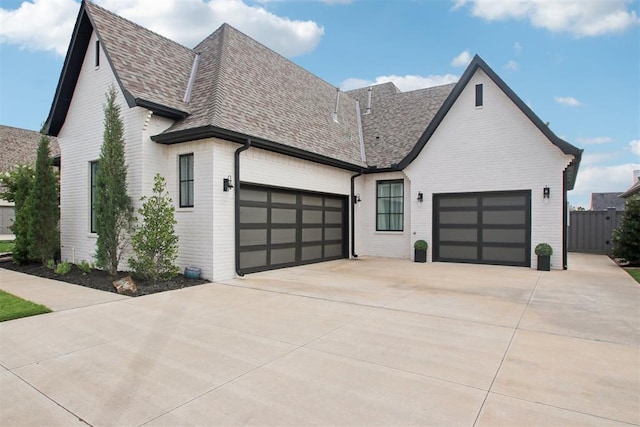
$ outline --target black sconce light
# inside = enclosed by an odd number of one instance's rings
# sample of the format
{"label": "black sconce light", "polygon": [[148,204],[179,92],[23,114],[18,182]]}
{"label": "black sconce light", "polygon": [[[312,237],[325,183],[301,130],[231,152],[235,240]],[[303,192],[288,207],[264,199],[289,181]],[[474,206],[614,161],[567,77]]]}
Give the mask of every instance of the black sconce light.
{"label": "black sconce light", "polygon": [[233,186],[231,177],[230,174],[227,178],[223,178],[223,191],[227,192],[231,189],[235,187]]}
{"label": "black sconce light", "polygon": [[417,201],[421,203],[423,202],[424,196],[422,192],[418,192]]}
{"label": "black sconce light", "polygon": [[545,186],[543,190],[543,198],[546,199],[550,198],[550,188],[547,186]]}
{"label": "black sconce light", "polygon": [[361,199],[359,194],[357,194],[352,196],[353,198],[353,203],[354,205],[362,201],[361,200]]}

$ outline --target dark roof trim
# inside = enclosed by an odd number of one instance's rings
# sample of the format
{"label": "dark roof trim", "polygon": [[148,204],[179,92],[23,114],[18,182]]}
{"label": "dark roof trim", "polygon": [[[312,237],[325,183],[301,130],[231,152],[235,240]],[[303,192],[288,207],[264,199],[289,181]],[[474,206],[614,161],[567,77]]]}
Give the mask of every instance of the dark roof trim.
{"label": "dark roof trim", "polygon": [[57,136],[64,123],[81,69],[83,61],[93,29],[93,27],[85,11],[84,1],[80,8],[65,59],[54,97],[48,117],[43,127],[43,132],[49,135]]}
{"label": "dark roof trim", "polygon": [[65,121],[77,82],[88,47],[92,33],[95,30],[104,54],[129,107],[137,106],[148,109],[160,116],[175,120],[183,119],[188,116],[186,112],[138,98],[134,98],[124,86],[116,71],[106,46],[102,42],[100,34],[87,10],[85,1],[83,0],[79,12],[56,91],[50,112],[44,127],[44,132],[50,135],[57,136]]}
{"label": "dark roof trim", "polygon": [[[564,153],[575,156],[578,160],[576,164],[576,172],[582,150],[581,150],[556,136],[550,129],[515,93],[479,56],[475,55],[473,59],[456,85],[445,101],[440,109],[410,153],[399,163],[399,169],[404,169],[417,157],[457,99],[478,69],[482,70],[536,126],[546,137]],[[575,181],[575,173],[574,176],[573,181]],[[569,188],[573,188],[572,184]]]}
{"label": "dark roof trim", "polygon": [[134,105],[145,108],[152,111],[157,115],[163,117],[175,120],[185,119],[189,114],[189,113],[176,109],[169,107],[150,101],[145,100],[137,97],[134,101]]}
{"label": "dark roof trim", "polygon": [[269,151],[317,163],[351,171],[360,171],[364,168],[362,166],[353,164],[310,152],[297,148],[267,140],[210,125],[197,128],[184,130],[163,134],[159,134],[151,137],[152,140],[161,144],[174,144],[208,138],[219,138],[232,142],[244,144],[248,138],[252,140],[251,147],[260,148]]}

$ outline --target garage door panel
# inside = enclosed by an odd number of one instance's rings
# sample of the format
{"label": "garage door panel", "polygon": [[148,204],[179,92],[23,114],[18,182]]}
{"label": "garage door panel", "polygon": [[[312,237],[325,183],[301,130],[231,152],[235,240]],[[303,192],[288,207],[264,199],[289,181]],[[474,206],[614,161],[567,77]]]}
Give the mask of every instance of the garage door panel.
{"label": "garage door panel", "polygon": [[529,266],[530,262],[531,211],[530,207],[531,191],[508,192],[441,194],[434,195],[434,246],[433,253],[435,261],[449,261]]}
{"label": "garage door panel", "polygon": [[239,245],[240,271],[247,273],[332,259],[337,259],[346,256],[345,235],[345,214],[346,200],[344,196],[327,195],[240,184],[240,216]]}

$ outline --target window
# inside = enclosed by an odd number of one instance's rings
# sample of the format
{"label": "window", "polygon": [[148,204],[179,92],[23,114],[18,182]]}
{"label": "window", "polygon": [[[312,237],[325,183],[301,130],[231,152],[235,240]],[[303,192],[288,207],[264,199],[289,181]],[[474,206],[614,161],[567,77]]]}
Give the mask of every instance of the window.
{"label": "window", "polygon": [[403,180],[395,180],[391,181],[377,181],[377,210],[376,231],[403,231],[403,208],[404,204],[403,185]]}
{"label": "window", "polygon": [[95,207],[96,201],[97,181],[98,165],[98,161],[90,162],[90,232],[95,234],[97,230],[96,225],[96,212]]}
{"label": "window", "polygon": [[95,67],[99,67],[100,63],[100,41],[98,40],[96,40],[95,45]]}
{"label": "window", "polygon": [[483,85],[478,83],[475,87],[475,107],[479,107],[483,105]]}
{"label": "window", "polygon": [[179,155],[179,190],[180,207],[194,207],[194,156],[192,152],[191,154]]}

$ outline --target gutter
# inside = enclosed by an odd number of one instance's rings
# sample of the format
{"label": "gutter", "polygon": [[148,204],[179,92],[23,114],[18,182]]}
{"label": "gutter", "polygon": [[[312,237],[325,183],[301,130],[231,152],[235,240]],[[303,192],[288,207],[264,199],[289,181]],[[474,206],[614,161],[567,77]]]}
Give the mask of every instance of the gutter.
{"label": "gutter", "polygon": [[362,170],[355,175],[351,176],[351,195],[350,199],[351,223],[351,248],[352,246],[351,255],[353,258],[357,258],[358,256],[355,252],[355,207],[356,203],[354,203],[355,197],[355,179],[363,174]]}
{"label": "gutter", "polygon": [[239,250],[240,236],[240,227],[239,229],[240,221],[240,153],[249,149],[252,143],[251,139],[247,139],[242,147],[240,147],[235,151],[234,166],[234,178],[235,184],[234,205],[235,227],[235,269],[236,273],[239,277],[243,277],[244,273],[240,272],[240,254]]}

